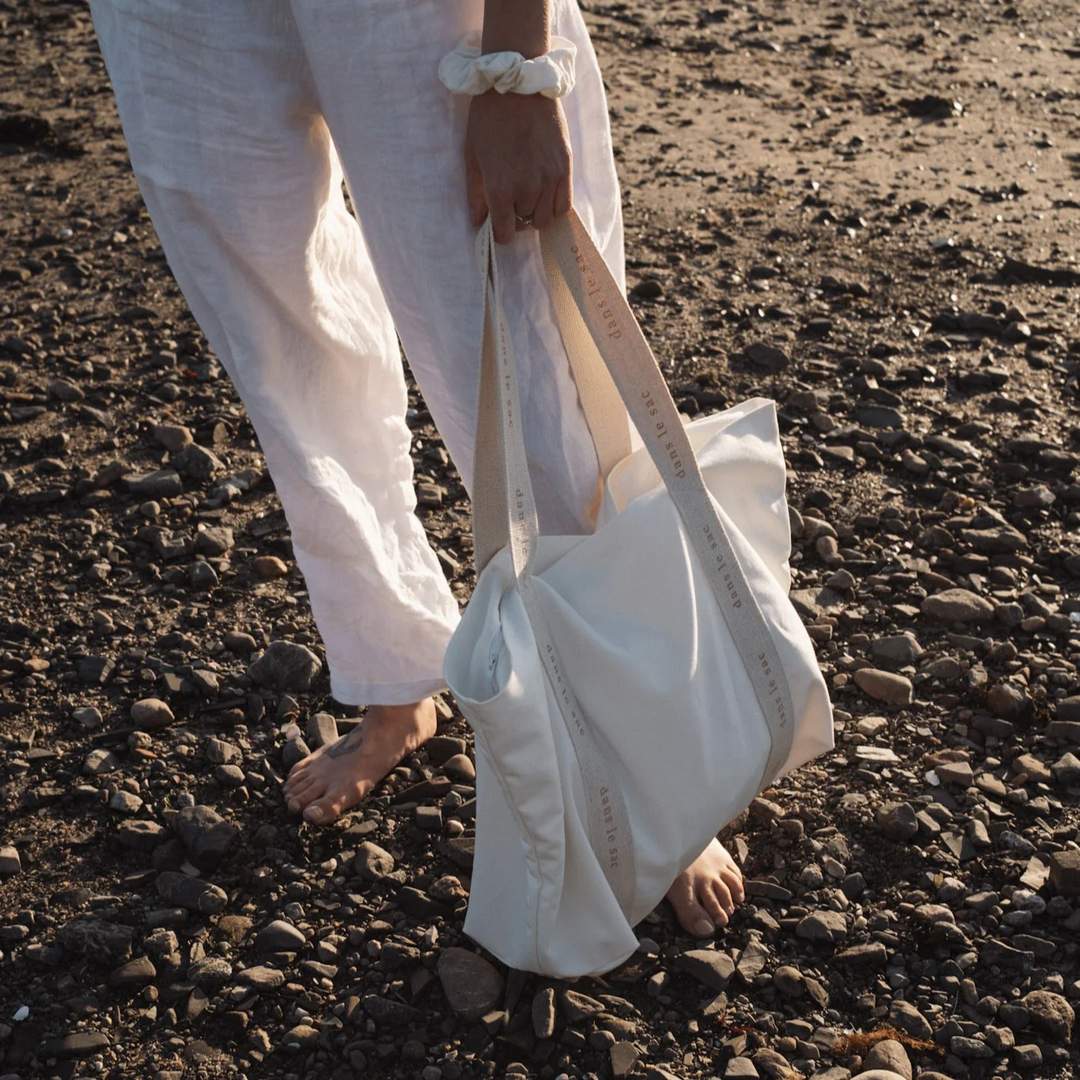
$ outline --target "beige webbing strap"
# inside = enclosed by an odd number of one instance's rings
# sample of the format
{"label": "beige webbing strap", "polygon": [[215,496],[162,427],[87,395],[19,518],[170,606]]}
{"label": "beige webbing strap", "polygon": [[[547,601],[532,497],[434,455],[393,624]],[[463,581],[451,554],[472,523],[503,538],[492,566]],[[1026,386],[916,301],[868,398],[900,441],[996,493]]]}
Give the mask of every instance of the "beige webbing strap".
{"label": "beige webbing strap", "polygon": [[[679,414],[657,364],[625,298],[575,211],[557,219],[541,235],[549,271],[556,266],[588,327],[634,423],[686,527],[735,642],[770,731],[772,747],[758,787],[765,787],[776,778],[791,752],[794,733],[794,710],[790,687],[773,637],[733,548],[720,513],[706,487]],[[552,294],[557,306],[565,299],[566,291],[553,287]],[[570,317],[566,311],[557,311],[561,324]]]}
{"label": "beige webbing strap", "polygon": [[550,294],[582,406],[596,449],[601,475],[606,480],[612,468],[632,452],[629,417],[618,390],[597,350],[597,346],[574,301],[564,277],[553,263],[549,245],[542,247]]}
{"label": "beige webbing strap", "polygon": [[502,306],[491,226],[486,222],[478,239],[485,298],[484,336],[481,361],[481,382],[497,389],[494,394],[481,390],[482,409],[493,409],[478,417],[477,462],[479,480],[482,459],[484,478],[493,477],[492,461],[501,461],[504,472],[498,477],[500,492],[475,484],[474,510],[475,545],[477,552],[491,550],[494,541],[482,532],[492,521],[488,510],[501,502],[507,509],[502,524],[506,533],[518,592],[530,624],[544,670],[568,730],[581,773],[585,793],[590,843],[621,910],[628,914],[633,909],[636,878],[634,848],[625,801],[609,759],[600,746],[564,673],[559,653],[534,590],[530,571],[538,537],[538,524],[520,423],[520,407],[512,343]]}

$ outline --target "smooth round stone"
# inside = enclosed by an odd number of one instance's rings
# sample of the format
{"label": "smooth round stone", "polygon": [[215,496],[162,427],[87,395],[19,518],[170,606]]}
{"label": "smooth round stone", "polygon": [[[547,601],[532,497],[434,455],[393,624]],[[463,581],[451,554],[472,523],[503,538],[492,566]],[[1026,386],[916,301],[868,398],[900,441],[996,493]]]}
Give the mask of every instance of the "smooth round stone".
{"label": "smooth round stone", "polygon": [[255,944],[256,952],[263,954],[281,952],[296,952],[304,946],[307,940],[304,934],[290,923],[284,920],[274,920],[265,927],[258,933]]}
{"label": "smooth round stone", "polygon": [[157,698],[145,698],[133,704],[130,711],[130,715],[137,728],[146,731],[158,730],[172,723],[175,718],[171,709],[167,703]]}

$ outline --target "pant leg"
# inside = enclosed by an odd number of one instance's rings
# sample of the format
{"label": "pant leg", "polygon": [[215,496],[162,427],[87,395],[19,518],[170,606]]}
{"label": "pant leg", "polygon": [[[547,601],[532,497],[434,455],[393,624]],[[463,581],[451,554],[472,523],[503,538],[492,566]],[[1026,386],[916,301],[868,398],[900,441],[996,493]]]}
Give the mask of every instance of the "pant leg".
{"label": "pant leg", "polygon": [[[437,78],[438,61],[465,33],[482,25],[483,0],[291,0],[321,103],[343,162],[352,197],[382,287],[411,366],[446,444],[471,494],[482,297],[467,206],[463,158],[468,99],[448,93]],[[528,229],[500,254],[506,307],[519,366],[525,439],[544,532],[579,532],[588,526],[599,479],[596,459],[547,293],[537,234]],[[622,222],[605,98],[596,59],[575,0],[552,0],[552,31],[578,44],[577,87],[563,100],[573,152],[575,205],[618,279],[623,277]]]}
{"label": "pant leg", "polygon": [[92,0],[93,18],[115,91],[136,177],[176,280],[249,411],[291,528],[294,547],[327,652],[334,696],[345,702],[394,704],[417,700],[442,686],[442,657],[459,612],[414,511],[406,391],[395,333],[360,230],[346,209],[341,191],[342,176],[287,0]]}

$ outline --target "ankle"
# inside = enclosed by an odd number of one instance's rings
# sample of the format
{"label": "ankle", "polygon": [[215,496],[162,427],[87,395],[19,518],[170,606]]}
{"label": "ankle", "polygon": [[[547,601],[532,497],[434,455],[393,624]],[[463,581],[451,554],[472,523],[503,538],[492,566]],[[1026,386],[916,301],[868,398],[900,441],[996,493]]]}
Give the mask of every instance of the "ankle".
{"label": "ankle", "polygon": [[390,726],[414,726],[418,728],[434,727],[435,719],[435,709],[433,700],[428,698],[418,702],[401,705],[378,705],[368,706],[364,722]]}

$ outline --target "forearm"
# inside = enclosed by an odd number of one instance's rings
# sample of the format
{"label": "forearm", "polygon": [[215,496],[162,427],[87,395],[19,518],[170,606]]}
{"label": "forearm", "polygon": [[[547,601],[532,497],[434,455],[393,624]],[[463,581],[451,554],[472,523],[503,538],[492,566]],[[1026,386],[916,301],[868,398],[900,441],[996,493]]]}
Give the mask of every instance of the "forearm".
{"label": "forearm", "polygon": [[485,9],[482,42],[482,53],[514,51],[529,59],[545,54],[550,47],[549,0],[485,0]]}

